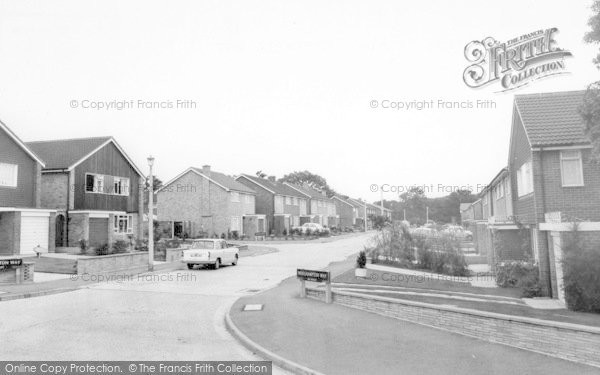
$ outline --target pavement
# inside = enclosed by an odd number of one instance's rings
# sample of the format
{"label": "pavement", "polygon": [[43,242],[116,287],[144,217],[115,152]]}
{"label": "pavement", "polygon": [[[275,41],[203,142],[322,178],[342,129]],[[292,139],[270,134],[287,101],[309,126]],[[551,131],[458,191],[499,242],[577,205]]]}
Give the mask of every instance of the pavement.
{"label": "pavement", "polygon": [[[276,245],[279,251],[241,258],[237,266],[222,267],[218,270],[188,270],[162,271],[109,281],[93,282],[62,280],[48,281],[56,287],[79,286],[77,290],[34,298],[24,298],[0,302],[0,360],[129,360],[263,360],[243,346],[227,332],[224,321],[226,314],[237,299],[276,287],[281,281],[294,275],[298,267],[319,269],[327,266],[330,262],[342,260],[360,251],[372,234],[368,233],[325,243],[287,244]],[[38,288],[40,283],[13,286],[20,288]],[[285,370],[276,368],[274,374],[287,374]]]}
{"label": "pavement", "polygon": [[[597,374],[599,369],[547,356],[476,339],[333,304],[326,304],[317,300],[299,298],[299,281],[294,277],[285,280],[277,287],[255,295],[242,297],[231,308],[230,319],[234,326],[255,345],[288,361],[288,365],[296,364],[320,373],[329,374],[439,374],[458,373],[481,374]],[[329,268],[334,276],[353,266],[354,261],[352,257],[342,262],[333,264]],[[262,311],[242,311],[246,304],[263,304]]]}

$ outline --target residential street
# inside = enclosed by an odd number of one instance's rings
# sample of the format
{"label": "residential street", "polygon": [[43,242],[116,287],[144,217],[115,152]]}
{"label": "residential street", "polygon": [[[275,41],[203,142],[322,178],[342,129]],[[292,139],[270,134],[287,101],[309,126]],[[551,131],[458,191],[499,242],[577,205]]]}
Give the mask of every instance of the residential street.
{"label": "residential street", "polygon": [[186,270],[152,275],[160,280],[131,280],[120,282],[101,283],[78,291],[33,298],[0,302],[0,334],[3,344],[0,350],[0,360],[39,360],[43,358],[57,360],[132,360],[255,360],[259,359],[239,344],[224,328],[224,315],[237,298],[276,286],[282,280],[295,274],[297,267],[319,269],[361,250],[369,235],[363,234],[326,243],[294,244],[274,245],[281,251],[259,256],[242,258],[236,267],[231,266],[216,270]]}

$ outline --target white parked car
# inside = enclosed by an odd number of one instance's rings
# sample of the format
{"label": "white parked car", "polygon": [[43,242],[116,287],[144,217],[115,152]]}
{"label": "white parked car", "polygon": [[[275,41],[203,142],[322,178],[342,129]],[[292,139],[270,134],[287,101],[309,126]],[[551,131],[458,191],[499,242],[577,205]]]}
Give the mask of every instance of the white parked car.
{"label": "white parked car", "polygon": [[428,227],[420,227],[416,228],[411,228],[410,232],[413,236],[420,237],[430,237],[434,236],[437,232],[433,229]]}
{"label": "white parked car", "polygon": [[209,266],[214,269],[218,269],[222,265],[237,265],[239,254],[239,249],[233,246],[229,247],[226,241],[222,239],[201,239],[193,241],[193,242],[189,249],[183,250],[181,261],[182,262],[187,264],[188,269],[193,269],[196,265],[204,267],[205,266]]}

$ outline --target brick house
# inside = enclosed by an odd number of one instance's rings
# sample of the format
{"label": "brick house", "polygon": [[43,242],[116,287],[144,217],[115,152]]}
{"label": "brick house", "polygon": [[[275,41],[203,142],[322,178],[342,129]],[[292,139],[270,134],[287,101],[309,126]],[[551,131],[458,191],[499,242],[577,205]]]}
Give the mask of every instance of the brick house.
{"label": "brick house", "polygon": [[356,206],[349,202],[346,198],[336,195],[331,198],[333,202],[336,207],[336,212],[339,217],[339,224],[340,228],[353,228],[356,222],[356,219],[358,214]]}
{"label": "brick house", "polygon": [[284,184],[295,190],[306,198],[308,202],[308,211],[306,215],[300,217],[300,225],[309,222],[317,223],[326,227],[337,227],[339,220],[336,210],[335,204],[331,199],[327,197],[325,191],[319,191],[305,184],[303,186],[287,183]]}
{"label": "brick house", "polygon": [[591,143],[585,132],[583,122],[578,110],[583,100],[584,90],[515,96],[509,153],[508,169],[512,183],[513,207],[515,218],[529,231],[533,256],[540,266],[540,274],[545,294],[564,300],[561,262],[562,256],[561,244],[572,227],[572,222],[581,222],[580,229],[587,245],[597,249],[600,245],[600,166],[591,162]]}
{"label": "brick house", "polygon": [[[480,199],[471,205],[473,218],[470,223],[474,236],[474,244],[480,255],[486,255],[488,262],[492,268],[499,262],[507,260],[524,260],[530,258],[530,251],[523,247],[523,233],[519,231],[514,219],[512,185],[508,168],[504,166],[479,194]],[[500,247],[498,243],[504,243]]]}
{"label": "brick house", "polygon": [[78,247],[80,240],[85,240],[90,247],[96,247],[106,244],[110,245],[119,240],[129,242],[143,237],[143,229],[139,224],[143,210],[142,194],[145,180],[144,175],[112,137],[91,138],[28,142],[27,145],[46,163],[41,172],[41,207],[57,210],[55,226],[55,244],[57,251],[70,251],[66,247]]}
{"label": "brick house", "polygon": [[41,208],[41,172],[45,165],[44,161],[37,155],[8,128],[5,124],[0,121],[0,256],[7,255],[35,255],[34,247],[38,252],[54,252],[54,223],[56,211]]}
{"label": "brick house", "polygon": [[308,213],[308,200],[305,194],[303,194],[283,183],[276,181],[273,176],[267,179],[249,175],[243,174],[235,178],[238,182],[248,187],[256,192],[256,213],[265,215],[267,220],[267,233],[279,236],[285,232],[290,233],[292,227],[301,225],[300,217],[305,217]]}
{"label": "brick house", "polygon": [[157,213],[160,224],[170,234],[171,238],[176,237],[231,237],[243,236],[254,237],[257,232],[266,232],[266,226],[265,215],[256,215],[256,192],[228,175],[211,170],[210,165],[206,165],[201,168],[190,167],[168,182],[157,191]]}

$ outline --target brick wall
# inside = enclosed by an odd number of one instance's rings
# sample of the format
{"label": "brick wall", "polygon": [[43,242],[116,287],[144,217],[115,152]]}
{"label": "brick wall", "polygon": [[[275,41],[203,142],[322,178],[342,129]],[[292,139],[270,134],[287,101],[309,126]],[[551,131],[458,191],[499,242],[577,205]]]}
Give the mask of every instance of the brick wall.
{"label": "brick wall", "polygon": [[68,246],[79,246],[79,240],[83,239],[87,241],[89,240],[89,215],[84,213],[76,214],[70,213],[68,220]]}
{"label": "brick wall", "polygon": [[560,211],[564,217],[574,217],[586,221],[600,221],[600,166],[590,162],[591,150],[582,150],[582,159],[584,186],[580,187],[562,187],[560,164],[560,151],[549,151],[539,152],[540,163],[543,169],[544,187],[544,199],[545,210],[540,206],[539,218],[543,222],[543,213],[550,212]]}
{"label": "brick wall", "polygon": [[20,213],[16,212],[0,212],[0,255],[11,255],[17,253],[20,241]]}
{"label": "brick wall", "polygon": [[354,222],[354,218],[353,207],[334,198],[334,203],[336,207],[336,211],[339,216],[339,224],[341,228],[347,227],[352,228]]}
{"label": "brick wall", "polygon": [[65,210],[68,208],[69,190],[68,181],[69,173],[44,173],[41,178],[42,183],[41,186],[41,207],[45,208]]}
{"label": "brick wall", "polygon": [[[536,223],[535,200],[532,194],[521,197],[518,196],[517,181],[517,171],[524,163],[533,158],[530,145],[528,140],[520,118],[515,110],[513,116],[513,123],[511,143],[509,159],[509,172],[511,184],[511,193],[514,202],[513,207],[514,215],[518,217],[519,221],[525,224],[532,224]],[[539,187],[540,181],[536,181],[536,160],[533,160],[534,184],[534,190]]]}
{"label": "brick wall", "polygon": [[274,195],[268,191],[257,185],[251,182],[247,179],[243,177],[236,180],[252,189],[256,192],[255,201],[255,214],[262,214],[266,215],[267,225],[266,231],[268,234],[270,230],[274,225],[273,217],[274,211]]}
{"label": "brick wall", "polygon": [[[453,307],[448,307],[412,301],[361,295],[333,290],[333,303],[382,315],[476,338],[495,343],[507,345],[593,366],[600,367],[600,328],[526,318]],[[307,297],[325,301],[325,291],[320,289],[307,288]]]}

